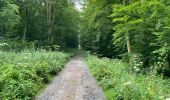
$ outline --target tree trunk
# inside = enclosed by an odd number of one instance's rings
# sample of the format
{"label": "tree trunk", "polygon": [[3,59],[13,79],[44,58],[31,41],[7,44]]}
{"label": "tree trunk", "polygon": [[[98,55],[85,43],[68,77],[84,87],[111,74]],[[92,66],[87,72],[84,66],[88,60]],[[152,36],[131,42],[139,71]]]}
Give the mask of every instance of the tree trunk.
{"label": "tree trunk", "polygon": [[27,23],[28,25],[27,16],[27,8],[25,8],[25,15],[24,24],[23,35],[22,39],[23,37],[23,44],[25,42],[26,38],[27,30],[28,26]]}
{"label": "tree trunk", "polygon": [[48,41],[48,45],[51,46],[53,41],[52,39],[53,33],[52,35],[53,25],[55,20],[55,16],[56,12],[55,5],[56,2],[51,0],[46,0],[46,7],[47,21],[47,27]]}
{"label": "tree trunk", "polygon": [[[127,33],[125,34],[127,47],[128,54],[129,56],[132,51],[131,50],[131,45],[129,35]],[[123,0],[123,4],[125,7],[126,3],[126,0]],[[129,2],[131,2],[130,0]]]}
{"label": "tree trunk", "polygon": [[128,54],[131,54],[132,50],[131,52],[131,46],[130,39],[127,33],[126,36],[127,48]]}
{"label": "tree trunk", "polygon": [[50,47],[52,43],[52,27],[48,27],[48,43]]}
{"label": "tree trunk", "polygon": [[[131,55],[132,52],[131,47],[130,37],[129,37],[128,33],[125,33],[126,42],[128,55],[129,57],[129,64],[131,65],[132,64]],[[125,7],[126,3],[126,0],[123,0],[123,4]],[[130,0],[129,2],[131,2]]]}
{"label": "tree trunk", "polygon": [[46,8],[47,12],[46,10],[47,14],[47,27],[48,41],[48,45],[51,45],[51,36],[52,32],[51,23],[51,1],[49,1],[51,0],[47,1],[46,5],[47,4]]}
{"label": "tree trunk", "polygon": [[168,52],[167,62],[168,60],[169,70],[170,68],[170,54]]}

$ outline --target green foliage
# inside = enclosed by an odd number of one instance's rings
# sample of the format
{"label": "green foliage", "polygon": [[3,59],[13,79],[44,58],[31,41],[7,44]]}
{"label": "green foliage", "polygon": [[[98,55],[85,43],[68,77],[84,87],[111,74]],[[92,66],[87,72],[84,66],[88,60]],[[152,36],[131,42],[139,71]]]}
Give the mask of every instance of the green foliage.
{"label": "green foliage", "polygon": [[[114,43],[117,44],[121,44],[125,45],[126,43],[125,39],[125,35],[130,35],[133,49],[134,52],[140,52],[137,47],[144,45],[146,45],[146,41],[142,40],[144,38],[148,36],[153,37],[152,33],[156,31],[155,27],[159,24],[161,24],[163,23],[158,20],[162,18],[163,18],[165,14],[164,10],[165,10],[164,4],[160,2],[156,1],[148,1],[150,2],[143,0],[145,1],[141,1],[130,4],[126,6],[118,4],[113,5],[113,14],[110,16],[113,17],[113,23],[115,24],[113,28],[115,31],[114,35],[113,33],[114,39]],[[137,46],[135,42],[139,43],[137,44]],[[140,40],[142,41],[139,41]]]}
{"label": "green foliage", "polygon": [[[44,46],[58,45],[62,48],[71,47],[76,47],[78,43],[77,42],[77,36],[79,28],[79,14],[77,10],[75,8],[74,3],[69,0],[57,0],[59,1],[53,0],[1,0],[0,3],[0,37],[7,38],[12,40],[13,39],[15,40],[17,37],[17,41],[26,42],[32,42],[37,41],[37,43],[39,47]],[[48,44],[48,41],[50,41],[50,44]]]}
{"label": "green foliage", "polygon": [[13,30],[13,26],[14,27],[20,22],[19,9],[18,11],[19,7],[19,5],[18,7],[15,3],[14,5],[10,0],[1,0],[0,3],[0,23],[1,21],[0,26],[0,34],[8,33],[12,33],[10,32]]}
{"label": "green foliage", "polygon": [[113,1],[107,0],[86,0],[85,3],[86,5],[83,12],[82,13],[82,19],[83,23],[81,23],[82,39],[82,45],[84,49],[92,51],[94,54],[94,52],[100,54],[100,55],[110,57],[117,56],[116,53],[115,48],[112,43],[112,34],[113,30],[112,29],[112,25],[111,21],[112,19],[108,17],[111,13],[112,7],[111,9],[111,5]]}
{"label": "green foliage", "polygon": [[49,80],[51,76],[57,74],[63,67],[63,66],[68,59],[69,57],[69,55],[61,52],[56,52],[32,51],[24,51],[20,53],[8,52],[0,52],[0,78],[0,99],[5,100],[31,100],[36,94]]}
{"label": "green foliage", "polygon": [[[169,31],[168,33],[169,27],[169,20],[168,22],[169,16],[169,8],[168,3],[163,2],[159,0],[155,0],[151,1],[145,0],[140,1],[136,0],[138,1],[133,1],[129,3],[127,2],[123,4],[114,4],[113,6],[113,10],[111,16],[113,19],[112,21],[114,25],[113,26],[113,30],[116,30],[113,34],[113,42],[116,46],[117,45],[123,49],[127,44],[127,50],[129,54],[129,49],[131,49],[129,59],[131,64],[131,67],[133,67],[141,63],[142,63],[140,67],[137,68],[142,68],[146,69],[151,68],[151,66],[158,71],[159,71],[165,68],[167,72],[170,69],[168,64],[170,60],[169,59]],[[133,55],[141,55],[138,57],[140,60],[140,62],[136,61],[133,59]],[[132,64],[137,63],[134,65]]]}
{"label": "green foliage", "polygon": [[82,29],[82,44],[85,49],[103,56],[113,58],[126,58],[126,61],[128,61],[132,70],[137,67],[142,72],[147,73],[148,70],[154,70],[158,72],[158,74],[167,74],[164,76],[170,76],[169,71],[170,73],[170,58],[169,27],[170,23],[169,20],[170,18],[169,1],[161,0],[116,0],[112,1],[108,0],[103,1],[101,0],[86,0],[84,10],[82,13],[83,18]]}
{"label": "green foliage", "polygon": [[129,66],[125,63],[121,63],[123,62],[119,60],[113,60],[106,58],[104,58],[100,59],[94,56],[89,55],[86,59],[86,61],[92,73],[96,78],[99,84],[103,89],[106,95],[108,100],[165,100],[166,98],[170,98],[170,88],[169,83],[170,85],[170,80],[168,79],[164,79],[160,77],[155,75],[156,74],[148,73],[147,75],[139,74],[132,73],[128,67]]}

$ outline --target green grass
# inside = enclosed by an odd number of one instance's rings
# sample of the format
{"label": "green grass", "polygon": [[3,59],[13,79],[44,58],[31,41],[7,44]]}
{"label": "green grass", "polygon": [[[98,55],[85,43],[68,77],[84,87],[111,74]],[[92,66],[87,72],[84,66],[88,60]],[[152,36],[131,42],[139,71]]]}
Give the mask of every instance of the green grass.
{"label": "green grass", "polygon": [[68,60],[68,59],[70,56],[70,54],[66,54],[61,52],[54,52],[36,51],[26,51],[18,53],[12,52],[0,52],[0,100],[31,100],[49,81],[51,77],[51,76],[56,74],[62,69],[64,65]]}
{"label": "green grass", "polygon": [[170,80],[168,79],[164,79],[160,77],[153,74],[144,75],[142,74],[136,74],[129,71],[128,66],[127,64],[122,62],[119,60],[113,60],[105,58],[101,58],[101,59],[94,56],[89,55],[86,59],[87,65],[88,63],[89,68],[101,87],[102,87],[108,100],[165,100],[168,98],[170,98]]}

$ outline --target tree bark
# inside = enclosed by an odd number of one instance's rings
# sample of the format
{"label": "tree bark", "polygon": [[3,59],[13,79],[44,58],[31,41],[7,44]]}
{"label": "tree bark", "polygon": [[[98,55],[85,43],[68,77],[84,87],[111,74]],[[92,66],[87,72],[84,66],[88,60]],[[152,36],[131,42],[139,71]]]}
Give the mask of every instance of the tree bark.
{"label": "tree bark", "polygon": [[46,2],[46,7],[47,21],[47,27],[48,41],[48,45],[51,46],[53,41],[52,42],[52,38],[53,34],[52,35],[53,26],[55,19],[56,12],[55,5],[56,2],[51,0],[46,0],[45,4]]}
{"label": "tree bark", "polygon": [[126,0],[123,0],[123,4],[125,7],[126,3]]}
{"label": "tree bark", "polygon": [[131,52],[131,46],[130,39],[128,34],[126,34],[126,38],[127,46],[128,54],[131,54],[132,50]]}
{"label": "tree bark", "polygon": [[170,70],[170,53],[168,53],[167,59],[169,68]]}
{"label": "tree bark", "polygon": [[[125,33],[126,42],[128,55],[129,57],[129,64],[131,65],[132,64],[131,53],[132,53],[131,46],[130,38],[128,34],[129,33]],[[126,0],[123,0],[123,4],[125,7],[126,3]],[[131,2],[130,0],[129,2]]]}
{"label": "tree bark", "polygon": [[[132,51],[131,50],[131,45],[129,35],[127,33],[125,34],[127,47],[128,55],[130,55]],[[123,4],[125,7],[126,3],[126,0],[123,0]],[[131,2],[131,0],[128,1]]]}
{"label": "tree bark", "polygon": [[27,7],[25,7],[25,16],[24,23],[23,36],[23,44],[25,42],[26,38],[27,30],[28,26],[27,15]]}

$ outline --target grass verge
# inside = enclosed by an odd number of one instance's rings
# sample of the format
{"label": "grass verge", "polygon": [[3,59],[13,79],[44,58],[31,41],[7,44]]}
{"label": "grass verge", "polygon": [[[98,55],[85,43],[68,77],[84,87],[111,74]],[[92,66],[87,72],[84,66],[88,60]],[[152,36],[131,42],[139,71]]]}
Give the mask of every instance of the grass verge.
{"label": "grass verge", "polygon": [[103,89],[108,100],[169,100],[170,98],[170,79],[164,79],[160,77],[153,74],[144,75],[140,74],[136,74],[129,71],[128,66],[127,64],[122,62],[119,60],[113,60],[106,58],[99,58],[95,56],[89,55],[88,57],[87,55],[86,61],[88,65],[91,72],[98,82],[99,84]]}
{"label": "grass verge", "polygon": [[70,54],[66,54],[61,52],[53,52],[33,51],[26,51],[24,52],[17,53],[13,52],[0,52],[0,99],[3,100],[31,100],[45,85],[45,84],[49,82],[51,76],[56,74],[62,69],[64,65],[68,60],[70,56]]}

